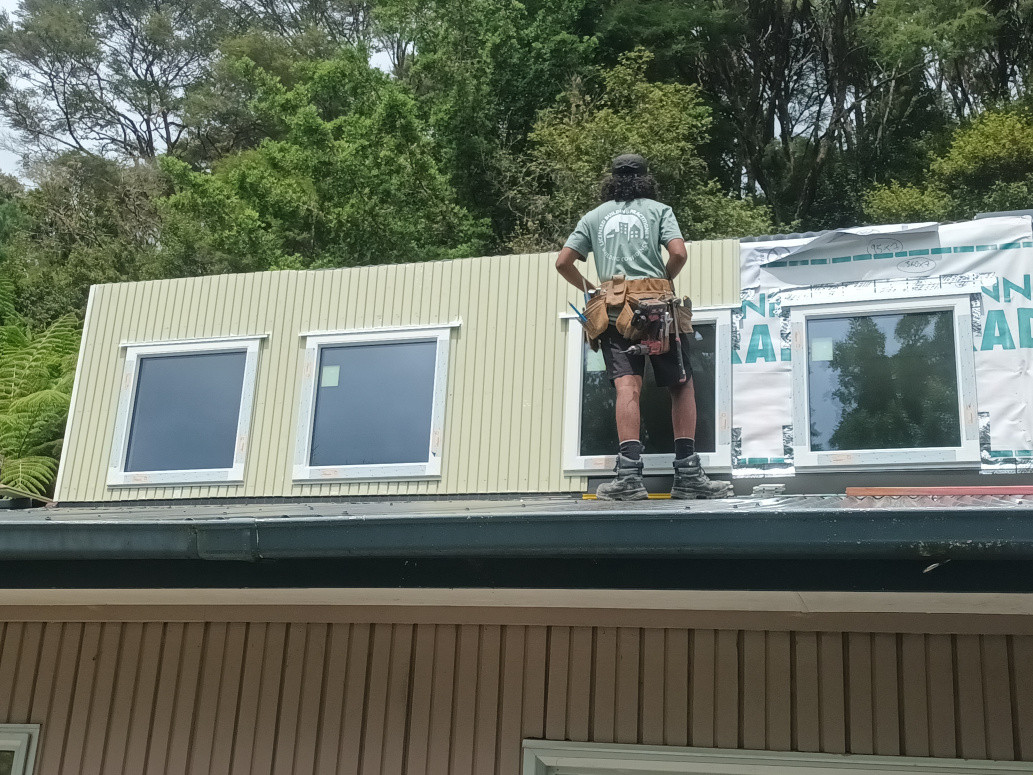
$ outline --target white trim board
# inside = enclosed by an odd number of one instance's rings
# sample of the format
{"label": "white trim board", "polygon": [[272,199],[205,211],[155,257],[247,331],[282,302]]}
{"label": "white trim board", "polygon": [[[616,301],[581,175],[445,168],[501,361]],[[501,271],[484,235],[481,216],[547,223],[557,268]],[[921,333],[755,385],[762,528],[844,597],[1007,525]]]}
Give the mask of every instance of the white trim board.
{"label": "white trim board", "polygon": [[[109,462],[107,482],[108,486],[139,486],[190,484],[230,484],[243,482],[257,375],[259,345],[264,336],[260,336],[188,340],[182,341],[125,345],[125,354],[116,419]],[[132,417],[139,375],[140,359],[153,356],[216,354],[244,352],[245,360],[233,460],[231,467],[214,469],[131,471],[125,470],[131,431]]]}
{"label": "white trim board", "polygon": [[[970,294],[846,303],[837,305],[803,305],[791,307],[790,314],[792,365],[793,426],[796,430],[793,449],[796,470],[846,471],[927,468],[978,468],[980,459],[978,418]],[[809,391],[807,322],[813,319],[912,313],[950,310],[953,321],[960,443],[957,447],[812,451],[810,436],[811,421]]]}
{"label": "white trim board", "polygon": [[[732,311],[738,307],[716,307],[693,310],[693,323],[715,325],[715,351],[716,363],[715,386],[715,451],[699,453],[702,466],[711,472],[729,473],[731,469],[732,388],[731,345]],[[580,453],[581,426],[583,328],[568,321],[567,326],[564,370],[565,378],[563,413],[563,467],[565,476],[605,475],[612,471],[616,452],[605,455],[586,456]],[[644,473],[648,475],[662,474],[671,475],[674,454],[643,454]],[[576,321],[573,315],[560,317],[569,321]]]}
{"label": "white trim board", "polygon": [[[408,480],[435,479],[441,476],[444,421],[451,331],[459,322],[434,326],[413,326],[307,334],[299,404],[295,436],[293,479],[299,483],[350,480]],[[311,442],[314,430],[319,366],[322,348],[328,347],[421,342],[436,342],[435,363],[433,379],[430,436],[426,461],[407,463],[322,466],[311,465]]]}
{"label": "white trim board", "polygon": [[0,724],[0,752],[14,752],[11,775],[32,775],[34,768],[39,739],[40,725],[36,724]]}
{"label": "white trim board", "polygon": [[902,757],[796,753],[661,746],[558,742],[534,740],[523,740],[523,775],[671,775],[839,775],[843,773],[865,773],[869,775],[889,775],[893,773],[926,773],[930,775],[990,775],[1001,772],[1031,772],[1031,764],[1023,762]]}

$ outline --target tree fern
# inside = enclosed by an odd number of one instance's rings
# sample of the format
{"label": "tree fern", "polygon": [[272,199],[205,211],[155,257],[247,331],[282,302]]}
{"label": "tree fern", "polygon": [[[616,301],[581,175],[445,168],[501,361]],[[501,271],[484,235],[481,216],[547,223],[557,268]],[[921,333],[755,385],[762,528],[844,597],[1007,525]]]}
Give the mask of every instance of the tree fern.
{"label": "tree fern", "polygon": [[15,316],[7,303],[10,298],[10,290],[0,280],[0,415],[0,483],[39,495],[49,494],[55,478],[69,402],[81,332],[78,321],[72,316],[61,318],[42,331],[34,332]]}

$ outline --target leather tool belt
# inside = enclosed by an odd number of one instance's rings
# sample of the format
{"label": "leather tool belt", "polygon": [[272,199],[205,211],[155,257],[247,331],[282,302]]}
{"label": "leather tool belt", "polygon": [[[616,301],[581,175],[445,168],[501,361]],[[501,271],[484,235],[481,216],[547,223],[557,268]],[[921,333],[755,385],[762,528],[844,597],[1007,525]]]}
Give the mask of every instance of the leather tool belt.
{"label": "leather tool belt", "polygon": [[[639,302],[647,299],[673,303],[678,298],[673,294],[671,282],[664,278],[627,279],[621,275],[615,275],[612,279],[604,282],[587,303],[584,314],[587,321],[584,325],[585,335],[593,350],[598,349],[598,337],[609,327],[611,310],[617,312],[615,326],[620,334],[630,340],[636,341],[641,338],[643,331],[632,326],[631,321]],[[691,300],[685,296],[680,304],[672,304],[680,334],[693,332]]]}

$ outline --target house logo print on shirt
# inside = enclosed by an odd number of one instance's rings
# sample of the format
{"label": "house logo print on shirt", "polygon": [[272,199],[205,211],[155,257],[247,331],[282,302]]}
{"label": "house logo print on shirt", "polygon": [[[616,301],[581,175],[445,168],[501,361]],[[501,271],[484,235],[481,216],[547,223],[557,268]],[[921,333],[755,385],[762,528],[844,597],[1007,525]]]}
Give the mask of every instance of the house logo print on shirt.
{"label": "house logo print on shirt", "polygon": [[644,259],[649,255],[650,233],[648,221],[642,213],[632,208],[618,208],[602,219],[598,228],[597,243],[607,260],[618,263],[633,257]]}

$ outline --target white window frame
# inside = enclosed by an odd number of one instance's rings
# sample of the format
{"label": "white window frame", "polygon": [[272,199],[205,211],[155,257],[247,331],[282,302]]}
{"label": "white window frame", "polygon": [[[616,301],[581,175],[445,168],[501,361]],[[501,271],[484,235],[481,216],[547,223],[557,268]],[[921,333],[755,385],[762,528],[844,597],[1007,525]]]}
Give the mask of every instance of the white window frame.
{"label": "white window frame", "polygon": [[522,775],[632,775],[713,774],[734,775],[837,775],[841,773],[888,775],[896,773],[920,773],[928,775],[992,775],[1003,772],[1030,772],[1030,764],[1026,762],[948,759],[890,756],[845,755],[639,745],[559,742],[524,739]]}
{"label": "white window frame", "polygon": [[[460,324],[453,323],[444,325],[403,327],[335,332],[314,332],[301,335],[306,341],[298,421],[296,429],[293,480],[301,482],[348,480],[420,480],[440,478],[451,330]],[[376,344],[390,344],[428,341],[436,343],[436,348],[430,440],[426,462],[413,463],[327,466],[314,466],[310,464],[317,384],[317,374],[322,348]]]}
{"label": "white window frame", "polygon": [[[732,394],[731,340],[732,307],[710,307],[693,310],[693,323],[715,324],[715,355],[717,363],[715,377],[716,406],[714,452],[699,453],[701,464],[710,472],[727,473],[732,471],[731,458]],[[566,385],[564,405],[563,458],[564,475],[570,476],[599,475],[613,470],[615,452],[605,456],[586,456],[580,454],[582,383],[582,346],[584,339],[583,330],[573,315],[563,314],[562,318],[567,322],[565,370]],[[674,458],[673,454],[643,454],[644,473],[648,475],[669,475]]]}
{"label": "white window frame", "polygon": [[[832,471],[978,467],[980,458],[971,308],[971,296],[967,294],[912,298],[900,298],[833,305],[801,305],[790,308],[793,394],[794,460],[795,468]],[[807,320],[902,313],[949,311],[953,314],[961,445],[957,447],[816,451],[810,450],[810,431],[808,369],[808,344],[806,340]]]}
{"label": "white window frame", "polygon": [[[233,484],[243,482],[256,383],[259,344],[265,335],[241,337],[229,337],[147,343],[127,343],[122,345],[126,352],[107,480],[108,486],[139,486],[181,484]],[[245,352],[245,361],[233,464],[227,468],[127,472],[125,467],[128,450],[131,420],[137,387],[140,360],[144,357]]]}
{"label": "white window frame", "polygon": [[14,752],[12,775],[32,775],[34,768],[40,729],[40,724],[0,724],[0,752]]}

